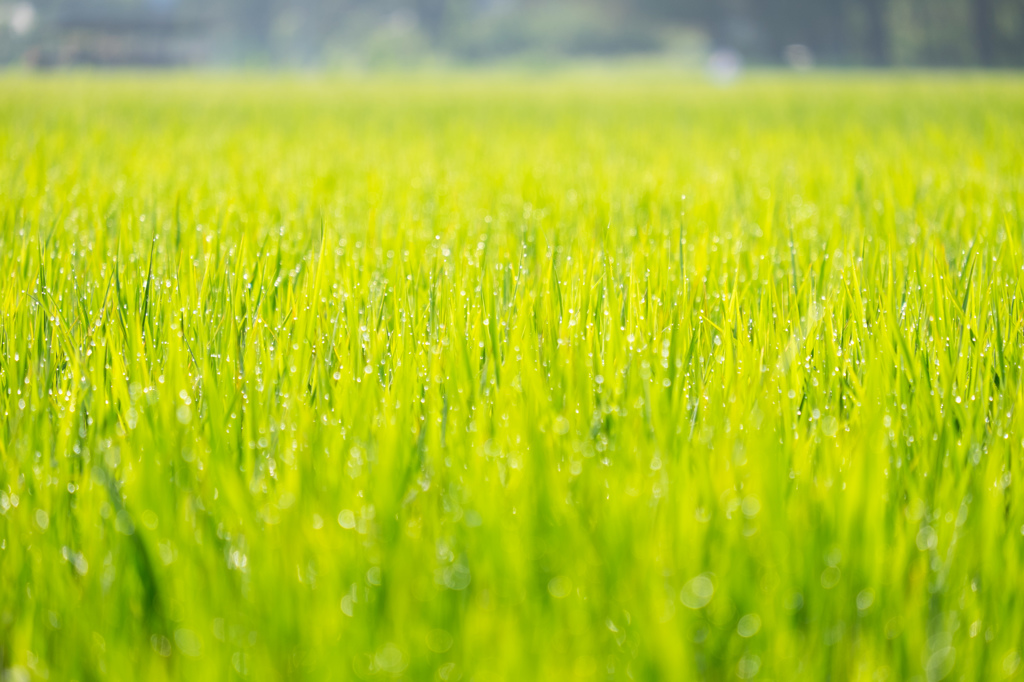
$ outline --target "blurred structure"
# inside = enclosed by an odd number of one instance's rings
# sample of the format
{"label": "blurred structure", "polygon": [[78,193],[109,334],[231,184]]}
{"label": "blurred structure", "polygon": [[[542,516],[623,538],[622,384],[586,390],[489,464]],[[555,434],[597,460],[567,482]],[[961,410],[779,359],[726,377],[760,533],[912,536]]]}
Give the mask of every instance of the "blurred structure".
{"label": "blurred structure", "polygon": [[726,48],[720,48],[712,51],[708,58],[707,62],[708,74],[714,81],[720,84],[727,84],[735,80],[739,75],[742,68],[742,58],[736,51]]}
{"label": "blurred structure", "polygon": [[1024,0],[102,0],[0,0],[0,62],[26,62],[45,67],[65,64],[128,65],[247,64],[269,66],[328,66],[348,63],[366,66],[409,65],[431,60],[474,62],[515,59],[551,61],[568,58],[654,55],[695,64],[706,63],[707,55],[731,55],[747,64],[787,64],[797,70],[822,65],[1024,66]]}
{"label": "blurred structure", "polygon": [[810,70],[814,65],[814,58],[812,53],[807,46],[799,44],[790,44],[784,49],[783,54],[786,62],[792,69],[800,71]]}
{"label": "blurred structure", "polygon": [[208,59],[211,51],[208,33],[212,23],[210,17],[193,12],[175,11],[172,7],[153,5],[135,6],[78,3],[57,8],[46,15],[46,21],[40,26],[39,35],[25,54],[26,63],[38,67],[84,64],[98,66],[176,66],[202,63]]}

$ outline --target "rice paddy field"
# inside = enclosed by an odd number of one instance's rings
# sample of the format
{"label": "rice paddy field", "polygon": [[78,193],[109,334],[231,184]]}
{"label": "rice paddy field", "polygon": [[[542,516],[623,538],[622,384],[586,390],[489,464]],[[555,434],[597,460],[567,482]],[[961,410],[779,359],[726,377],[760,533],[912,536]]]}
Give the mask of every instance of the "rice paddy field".
{"label": "rice paddy field", "polygon": [[342,76],[8,74],[0,77],[0,662],[3,680],[818,680],[911,681],[1024,679],[1024,289],[1024,83],[1018,75],[753,74],[726,88],[693,75],[649,72]]}

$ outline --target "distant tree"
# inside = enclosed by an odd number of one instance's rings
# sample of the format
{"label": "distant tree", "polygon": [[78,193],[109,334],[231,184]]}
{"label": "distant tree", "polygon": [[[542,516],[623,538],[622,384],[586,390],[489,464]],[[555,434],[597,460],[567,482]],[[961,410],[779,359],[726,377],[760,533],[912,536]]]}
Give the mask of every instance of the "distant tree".
{"label": "distant tree", "polygon": [[832,63],[842,63],[848,60],[849,44],[848,0],[832,0],[817,2],[806,0],[764,0],[751,5],[752,16],[761,36],[760,42],[765,58],[775,61],[781,59],[786,46],[796,44],[807,46],[817,58]]}
{"label": "distant tree", "polygon": [[972,11],[975,51],[980,63],[986,66],[992,66],[995,62],[996,25],[993,0],[972,0]]}
{"label": "distant tree", "polygon": [[[532,40],[553,40],[538,24],[554,2],[591,6],[579,16],[599,17],[573,34],[575,41],[588,38],[576,34],[588,31],[602,34],[605,44],[617,44],[606,36],[643,29],[655,37],[662,24],[685,24],[703,31],[712,47],[737,49],[751,62],[780,62],[787,45],[805,44],[820,63],[890,65],[896,61],[913,64],[967,64],[1024,66],[1024,0],[31,0],[39,14],[39,27],[24,43],[48,41],[47,31],[63,13],[106,15],[146,7],[207,17],[221,54],[237,59],[284,60],[301,53],[303,60],[314,62],[318,55],[346,40],[346,49],[359,50],[361,34],[373,31],[374,21],[383,25],[396,10],[413,17],[435,51],[456,50],[458,41],[479,30],[479,41],[503,41],[517,49],[530,49]],[[0,61],[14,59],[18,53],[0,50]],[[489,21],[488,30],[478,28]]]}
{"label": "distant tree", "polygon": [[446,16],[446,5],[445,0],[411,0],[418,21],[421,28],[433,42],[437,43],[440,39]]}
{"label": "distant tree", "polygon": [[269,44],[270,30],[274,11],[273,0],[236,0],[235,12],[239,20],[238,24],[246,41],[251,45],[264,50]]}
{"label": "distant tree", "polygon": [[865,41],[866,54],[870,63],[877,66],[883,66],[891,64],[891,55],[889,15],[888,0],[861,0],[866,20]]}

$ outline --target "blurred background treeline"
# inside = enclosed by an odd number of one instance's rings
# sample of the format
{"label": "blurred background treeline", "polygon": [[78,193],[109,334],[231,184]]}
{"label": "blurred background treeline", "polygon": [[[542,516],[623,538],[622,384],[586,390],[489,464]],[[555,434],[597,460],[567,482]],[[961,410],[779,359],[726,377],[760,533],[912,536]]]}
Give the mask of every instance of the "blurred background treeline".
{"label": "blurred background treeline", "polygon": [[40,68],[68,65],[244,65],[282,67],[328,67],[348,64],[370,67],[406,66],[427,63],[480,63],[521,60],[543,63],[569,59],[628,57],[655,58],[694,65],[707,63],[728,73],[739,64],[787,64],[792,67],[857,66],[1014,67],[1024,65],[1024,0],[32,0],[0,0],[0,64],[20,63]]}

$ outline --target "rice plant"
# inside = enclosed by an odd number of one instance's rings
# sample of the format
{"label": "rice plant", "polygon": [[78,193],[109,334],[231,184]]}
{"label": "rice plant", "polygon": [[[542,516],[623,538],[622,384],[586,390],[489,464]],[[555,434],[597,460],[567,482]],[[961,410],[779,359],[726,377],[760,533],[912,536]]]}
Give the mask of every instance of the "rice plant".
{"label": "rice plant", "polygon": [[1024,375],[1024,233],[1024,89],[1018,76],[753,75],[727,89],[664,71],[530,75],[507,73],[315,78],[232,75],[6,75],[0,78],[0,662],[5,680],[918,680],[1022,679],[1024,643]]}

